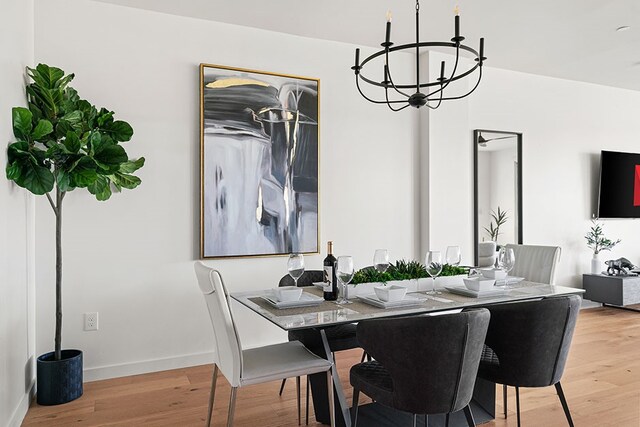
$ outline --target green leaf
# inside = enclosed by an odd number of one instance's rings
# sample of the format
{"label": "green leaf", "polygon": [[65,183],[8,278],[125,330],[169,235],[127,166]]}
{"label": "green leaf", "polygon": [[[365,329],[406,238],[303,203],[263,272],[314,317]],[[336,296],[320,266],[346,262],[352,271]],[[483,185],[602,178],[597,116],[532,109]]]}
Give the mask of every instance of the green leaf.
{"label": "green leaf", "polygon": [[96,162],[102,169],[109,170],[113,169],[118,170],[121,164],[128,161],[128,157],[123,147],[112,142],[110,143],[101,143],[95,150],[93,157]]}
{"label": "green leaf", "polygon": [[104,201],[109,199],[112,193],[109,180],[103,176],[99,176],[94,183],[88,186],[88,191],[96,196],[96,199],[100,201]]}
{"label": "green leaf", "polygon": [[29,159],[25,158],[15,162],[19,164],[20,170],[17,180],[15,179],[16,184],[28,190],[36,195],[42,195],[52,190],[54,185],[54,176],[48,168],[38,165]]}
{"label": "green leaf", "polygon": [[70,178],[70,185],[77,187],[86,187],[94,183],[98,177],[95,163],[89,156],[83,156],[77,161],[69,172]]}
{"label": "green leaf", "polygon": [[109,176],[112,182],[118,187],[129,189],[133,189],[137,187],[141,183],[141,179],[133,175],[125,174],[120,173],[119,171],[114,174]]}
{"label": "green leaf", "polygon": [[19,158],[32,157],[29,151],[29,146],[28,142],[24,141],[17,141],[17,142],[10,144],[7,151],[8,159],[9,163],[12,163],[15,159]]}
{"label": "green leaf", "polygon": [[67,132],[66,137],[63,143],[67,150],[72,153],[78,153],[81,147],[81,142],[78,136],[75,132],[71,131]]}
{"label": "green leaf", "polygon": [[43,87],[48,89],[52,89],[59,85],[59,81],[64,77],[64,71],[58,68],[49,66],[41,63],[37,65],[36,69],[29,68],[31,78],[39,85]]}
{"label": "green leaf", "polygon": [[6,169],[6,175],[7,179],[14,181],[16,181],[20,178],[21,172],[21,170],[19,162],[14,162],[12,163],[8,163]]}
{"label": "green leaf", "polygon": [[34,140],[39,140],[43,137],[52,133],[53,131],[53,126],[51,122],[47,120],[39,120],[36,126],[32,131],[31,135]]}
{"label": "green leaf", "polygon": [[144,166],[145,161],[145,157],[142,157],[136,160],[131,160],[121,164],[119,170],[119,172],[123,173],[128,174],[132,173]]}
{"label": "green leaf", "polygon": [[111,136],[115,141],[121,142],[125,142],[130,140],[133,134],[133,130],[131,126],[127,122],[123,121],[114,121],[105,129]]}
{"label": "green leaf", "polygon": [[70,179],[70,174],[64,170],[60,169],[59,169],[56,174],[56,182],[59,189],[63,192],[65,192],[73,190],[73,187],[71,186]]}
{"label": "green leaf", "polygon": [[21,139],[28,139],[31,133],[32,127],[32,119],[33,115],[29,109],[22,107],[14,107],[12,111],[13,129],[15,137]]}
{"label": "green leaf", "polygon": [[61,119],[66,121],[73,126],[76,125],[81,122],[83,117],[82,112],[78,110],[74,110],[74,111],[69,112],[62,117]]}

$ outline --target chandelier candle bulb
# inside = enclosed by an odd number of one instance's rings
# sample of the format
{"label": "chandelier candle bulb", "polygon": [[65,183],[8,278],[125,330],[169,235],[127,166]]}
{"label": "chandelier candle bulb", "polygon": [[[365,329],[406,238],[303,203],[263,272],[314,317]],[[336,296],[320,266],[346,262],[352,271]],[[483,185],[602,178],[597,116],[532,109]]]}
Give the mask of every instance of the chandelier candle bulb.
{"label": "chandelier candle bulb", "polygon": [[479,61],[481,65],[484,58],[484,38],[480,38],[479,57]]}
{"label": "chandelier candle bulb", "polygon": [[356,48],[355,57],[355,66],[356,74],[359,66],[359,63],[360,49],[358,48]]}
{"label": "chandelier candle bulb", "polygon": [[460,18],[459,14],[456,14],[455,17],[455,38],[458,39],[460,35]]}

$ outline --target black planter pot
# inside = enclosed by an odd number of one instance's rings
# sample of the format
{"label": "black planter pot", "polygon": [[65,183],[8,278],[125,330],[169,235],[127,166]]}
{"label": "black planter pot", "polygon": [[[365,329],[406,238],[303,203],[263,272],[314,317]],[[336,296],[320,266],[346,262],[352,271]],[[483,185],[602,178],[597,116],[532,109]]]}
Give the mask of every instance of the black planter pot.
{"label": "black planter pot", "polygon": [[54,360],[54,352],[47,353],[38,357],[37,362],[37,403],[40,405],[54,405],[66,403],[74,400],[83,395],[83,355],[81,350],[62,350],[62,358],[58,361]]}

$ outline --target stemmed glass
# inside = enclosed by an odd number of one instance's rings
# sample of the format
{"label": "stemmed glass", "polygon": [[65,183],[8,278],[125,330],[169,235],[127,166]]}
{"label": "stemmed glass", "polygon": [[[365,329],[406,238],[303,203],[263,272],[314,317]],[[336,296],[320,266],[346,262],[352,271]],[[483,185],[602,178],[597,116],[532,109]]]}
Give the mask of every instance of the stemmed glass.
{"label": "stemmed glass", "polygon": [[384,273],[388,269],[389,265],[389,260],[388,251],[385,249],[376,249],[374,256],[373,264],[374,262],[374,268],[380,273]]}
{"label": "stemmed glass", "polygon": [[508,289],[508,275],[510,271],[514,268],[515,264],[515,256],[513,248],[502,247],[499,252],[498,259],[498,263],[501,269],[507,273],[507,277],[505,277],[503,287]]}
{"label": "stemmed glass", "polygon": [[353,260],[351,256],[338,256],[336,266],[337,279],[342,285],[343,290],[341,299],[336,303],[341,304],[351,304],[352,302],[348,300],[348,285],[353,278],[355,271],[354,272]]}
{"label": "stemmed glass", "polygon": [[304,263],[304,258],[302,254],[290,254],[287,265],[289,275],[293,278],[295,286],[297,287],[297,283],[298,279],[302,276],[305,270]]}
{"label": "stemmed glass", "polygon": [[441,251],[429,251],[426,256],[425,263],[427,272],[433,281],[433,289],[426,294],[436,295],[442,293],[436,290],[436,280],[437,276],[441,273],[443,267],[442,262]]}
{"label": "stemmed glass", "polygon": [[460,264],[461,260],[461,251],[459,246],[448,246],[446,252],[446,263],[453,266],[457,266]]}

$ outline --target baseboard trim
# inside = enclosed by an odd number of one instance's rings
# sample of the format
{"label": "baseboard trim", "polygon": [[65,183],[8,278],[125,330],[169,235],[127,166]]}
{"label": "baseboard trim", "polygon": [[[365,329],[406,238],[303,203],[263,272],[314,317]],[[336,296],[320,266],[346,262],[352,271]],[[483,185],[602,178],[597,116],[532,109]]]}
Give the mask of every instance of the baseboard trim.
{"label": "baseboard trim", "polygon": [[166,358],[153,359],[113,365],[89,368],[84,369],[84,381],[86,382],[128,376],[188,367],[212,363],[214,359],[214,352],[206,352],[195,354],[183,355]]}
{"label": "baseboard trim", "polygon": [[20,427],[27,413],[30,406],[31,401],[35,395],[35,382],[28,392],[24,394],[20,402],[15,409],[8,422],[7,427]]}

